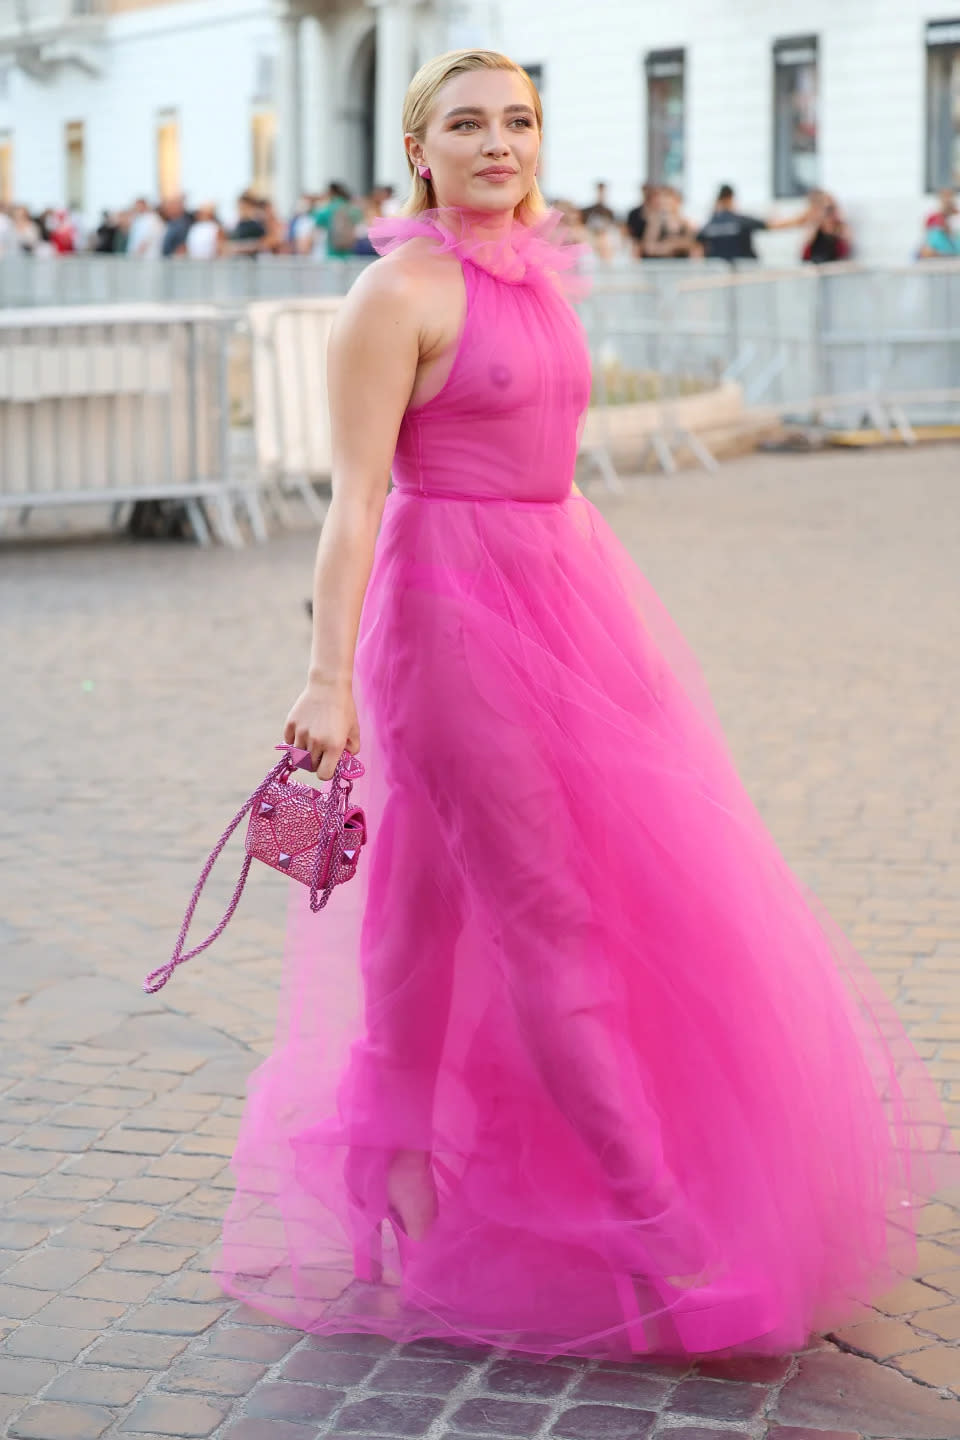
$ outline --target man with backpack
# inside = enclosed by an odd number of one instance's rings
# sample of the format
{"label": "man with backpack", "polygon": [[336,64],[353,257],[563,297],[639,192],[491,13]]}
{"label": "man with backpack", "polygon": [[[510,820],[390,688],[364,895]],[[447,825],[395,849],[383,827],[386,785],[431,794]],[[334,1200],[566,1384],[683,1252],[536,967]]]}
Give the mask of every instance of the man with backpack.
{"label": "man with backpack", "polygon": [[330,184],[324,203],[312,213],[315,227],[326,231],[326,254],[332,258],[345,258],[354,254],[358,233],[358,228],[363,219],[363,212],[353,201],[350,191],[345,185],[335,181]]}

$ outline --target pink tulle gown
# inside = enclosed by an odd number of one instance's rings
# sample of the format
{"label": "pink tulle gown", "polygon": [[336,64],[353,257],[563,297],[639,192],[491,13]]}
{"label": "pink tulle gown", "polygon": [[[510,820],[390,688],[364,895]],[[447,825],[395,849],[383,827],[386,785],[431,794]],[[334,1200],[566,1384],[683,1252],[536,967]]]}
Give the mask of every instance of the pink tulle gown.
{"label": "pink tulle gown", "polygon": [[315,917],[296,886],[276,1050],[253,1076],[234,1160],[237,1188],[226,1222],[220,1276],[226,1290],[268,1314],[312,1332],[375,1332],[401,1340],[438,1336],[528,1352],[627,1359],[646,1354],[791,1350],[891,1287],[911,1267],[913,1210],[949,1172],[952,1157],[934,1089],[865,965],[791,873],[737,778],[696,662],[645,579],[592,505],[570,489],[591,376],[582,327],[565,294],[575,260],[548,217],[497,246],[483,242],[462,211],[380,223],[374,239],[381,252],[420,235],[459,257],[467,299],[462,334],[432,397],[405,412],[359,637],[355,676],[366,776],[354,791],[371,824],[360,873]]}

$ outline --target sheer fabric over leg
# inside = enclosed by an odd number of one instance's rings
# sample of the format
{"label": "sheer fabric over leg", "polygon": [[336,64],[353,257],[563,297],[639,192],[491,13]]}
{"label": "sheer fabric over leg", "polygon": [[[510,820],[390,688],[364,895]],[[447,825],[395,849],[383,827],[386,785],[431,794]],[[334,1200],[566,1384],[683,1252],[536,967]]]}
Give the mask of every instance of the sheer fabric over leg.
{"label": "sheer fabric over leg", "polygon": [[[294,906],[277,1050],[255,1075],[234,1163],[239,1188],[226,1224],[222,1277],[227,1288],[274,1315],[320,1333],[361,1329],[406,1339],[429,1335],[476,1340],[542,1355],[566,1353],[625,1358],[640,1351],[784,1350],[854,1314],[911,1267],[910,1206],[957,1174],[935,1095],[892,1010],[851,946],[791,873],[736,777],[695,662],[659,602],[591,505],[579,500],[539,507],[390,496],[357,659],[370,845],[362,875],[317,918]],[[356,1211],[349,1198],[350,1153],[367,1151],[365,1242],[376,1243],[391,1159],[400,1150],[429,1154],[438,1210],[427,1234],[401,1256],[385,1227],[382,1281],[355,1278]]]}

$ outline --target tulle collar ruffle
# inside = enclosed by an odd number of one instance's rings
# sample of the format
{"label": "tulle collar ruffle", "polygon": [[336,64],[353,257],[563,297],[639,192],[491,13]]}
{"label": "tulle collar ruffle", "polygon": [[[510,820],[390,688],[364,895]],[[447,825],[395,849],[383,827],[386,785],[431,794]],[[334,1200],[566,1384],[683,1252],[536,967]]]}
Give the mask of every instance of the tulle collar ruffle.
{"label": "tulle collar ruffle", "polygon": [[557,210],[548,210],[529,223],[515,222],[505,235],[491,239],[470,211],[452,207],[426,210],[414,216],[395,216],[379,218],[369,226],[369,240],[379,255],[386,255],[414,237],[432,238],[441,252],[451,252],[509,284],[551,283],[570,300],[582,299],[589,288],[589,278],[584,272],[583,263],[590,247],[570,239],[563,214]]}

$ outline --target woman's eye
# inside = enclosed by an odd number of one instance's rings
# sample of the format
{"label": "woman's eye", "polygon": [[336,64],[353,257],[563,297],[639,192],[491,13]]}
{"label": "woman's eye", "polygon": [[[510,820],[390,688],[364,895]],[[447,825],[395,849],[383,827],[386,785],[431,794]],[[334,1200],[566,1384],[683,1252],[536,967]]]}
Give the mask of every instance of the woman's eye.
{"label": "woman's eye", "polygon": [[518,124],[524,128],[532,128],[532,122],[529,117],[517,117],[513,123]]}

